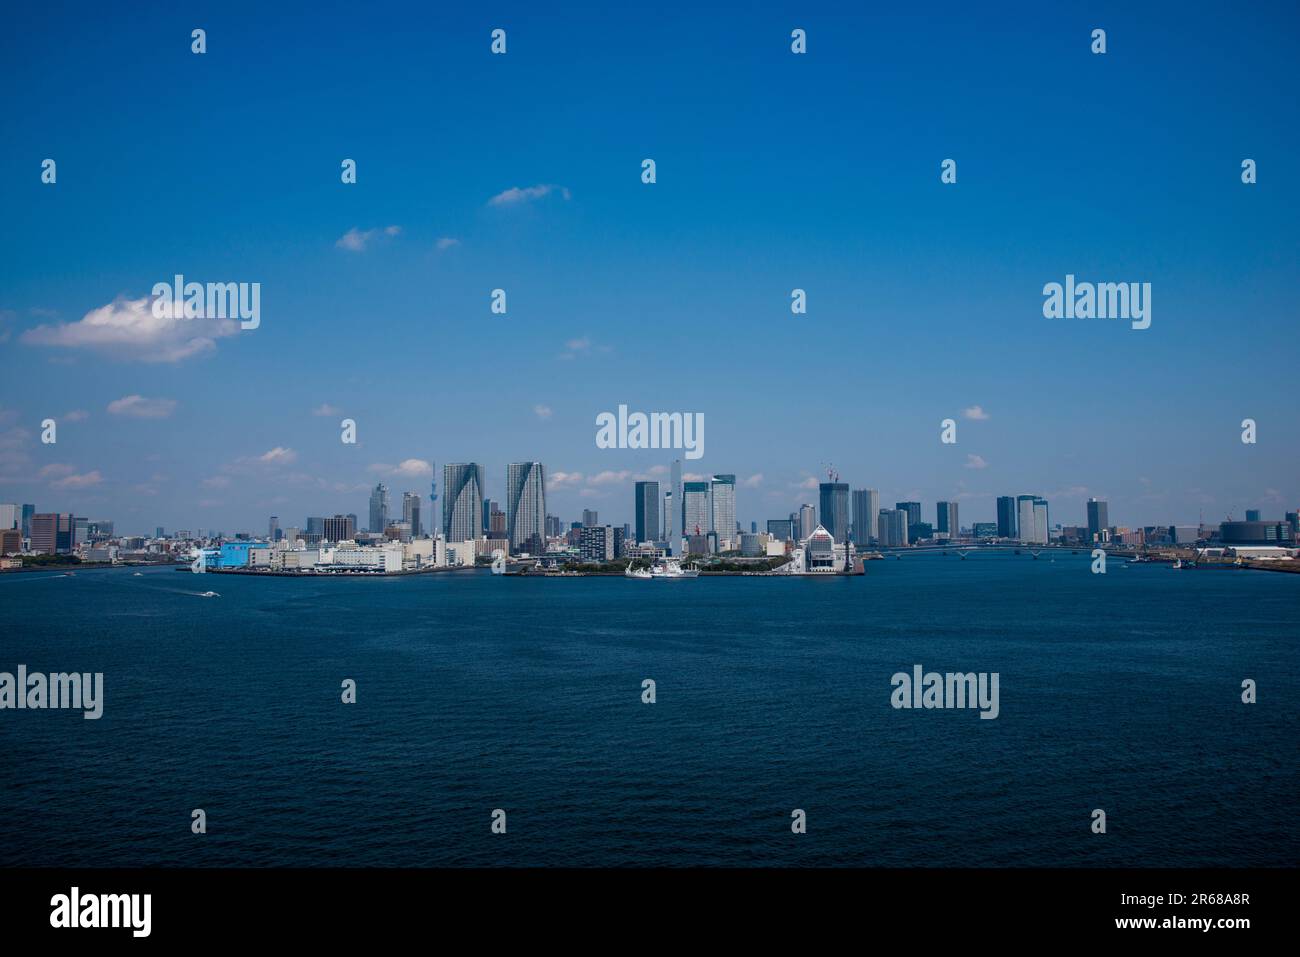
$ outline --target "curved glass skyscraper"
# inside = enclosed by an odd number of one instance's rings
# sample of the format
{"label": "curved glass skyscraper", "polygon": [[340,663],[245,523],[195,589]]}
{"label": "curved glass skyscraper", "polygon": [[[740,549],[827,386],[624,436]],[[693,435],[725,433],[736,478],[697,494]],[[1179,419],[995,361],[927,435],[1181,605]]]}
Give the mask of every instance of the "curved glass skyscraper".
{"label": "curved glass skyscraper", "polygon": [[475,463],[451,463],[444,465],[444,485],[442,519],[444,537],[449,542],[461,542],[479,538],[483,493],[483,467]]}
{"label": "curved glass skyscraper", "polygon": [[540,462],[509,463],[507,474],[507,532],[512,553],[527,551],[532,554],[542,554],[545,550],[545,520],[546,514],[544,466]]}

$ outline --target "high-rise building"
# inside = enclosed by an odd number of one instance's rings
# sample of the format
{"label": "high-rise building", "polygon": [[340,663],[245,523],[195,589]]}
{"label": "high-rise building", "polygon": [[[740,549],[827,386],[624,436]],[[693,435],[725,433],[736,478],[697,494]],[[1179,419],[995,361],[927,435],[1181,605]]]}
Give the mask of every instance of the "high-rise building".
{"label": "high-rise building", "polygon": [[783,519],[777,520],[769,519],[767,522],[767,531],[769,536],[780,541],[788,541],[794,539],[794,522],[789,519]]}
{"label": "high-rise building", "polygon": [[1049,538],[1047,502],[1037,495],[1019,495],[1017,501],[1018,541],[1030,544],[1048,544]]}
{"label": "high-rise building", "polygon": [[1090,498],[1087,504],[1087,517],[1089,541],[1097,541],[1101,539],[1103,531],[1109,529],[1108,516],[1108,502]]}
{"label": "high-rise building", "polygon": [[683,536],[704,535],[711,531],[712,514],[709,500],[710,482],[693,481],[683,483]]}
{"label": "high-rise building", "polygon": [[847,483],[833,482],[820,483],[820,524],[829,532],[836,543],[844,543],[848,540],[850,520],[850,510],[849,487]]}
{"label": "high-rise building", "polygon": [[431,469],[433,476],[431,480],[429,503],[430,503],[429,513],[430,517],[430,534],[434,537],[436,530],[434,527],[434,523],[438,514],[438,488],[436,478],[437,472],[436,463],[431,463]]}
{"label": "high-rise building", "polygon": [[498,508],[498,504],[492,500],[485,498],[482,504],[482,512],[481,529],[482,533],[486,534],[490,533],[492,512]]}
{"label": "high-rise building", "polygon": [[23,545],[23,538],[20,528],[0,529],[0,557],[21,553]]}
{"label": "high-rise building", "polygon": [[545,552],[545,524],[546,510],[544,466],[539,462],[509,463],[507,471],[507,506],[506,517],[507,533],[512,553],[541,554]]}
{"label": "high-rise building", "polygon": [[957,538],[960,529],[958,518],[958,504],[954,502],[938,502],[936,507],[937,513],[937,519],[936,528],[939,533],[945,533],[951,538]]}
{"label": "high-rise building", "polygon": [[736,517],[735,474],[713,475],[710,485],[711,529],[717,532],[719,543],[719,551],[727,550],[738,546],[739,538]]}
{"label": "high-rise building", "polygon": [[798,538],[801,541],[808,539],[814,533],[817,524],[814,506],[810,504],[801,504],[797,516]]}
{"label": "high-rise building", "polygon": [[668,535],[669,541],[673,539],[674,533],[683,537],[687,534],[687,530],[684,519],[685,509],[685,502],[682,475],[682,464],[680,459],[674,459],[671,468],[671,491],[674,510],[670,513],[671,519]]}
{"label": "high-rise building", "polygon": [[1255,522],[1261,521],[1260,514],[1261,516],[1261,511],[1257,509],[1248,509],[1245,511],[1246,521]]}
{"label": "high-rise building", "polygon": [[1018,538],[1018,510],[1016,499],[1012,496],[999,496],[996,501],[997,507],[997,537],[1012,539]]}
{"label": "high-rise building", "polygon": [[661,515],[664,527],[663,540],[672,544],[675,524],[680,524],[680,520],[675,523],[673,517],[676,504],[672,490],[665,490]]}
{"label": "high-rise building", "polygon": [[562,523],[559,517],[554,515],[546,515],[546,526],[545,530],[548,538],[561,536],[563,533]]}
{"label": "high-rise building", "polygon": [[71,551],[74,545],[74,516],[69,513],[36,513],[31,517],[30,526],[31,552],[35,554],[53,554]]}
{"label": "high-rise building", "polygon": [[317,536],[323,536],[324,530],[324,517],[309,516],[306,520],[304,534],[310,537]]}
{"label": "high-rise building", "polygon": [[0,504],[0,530],[6,530],[19,528],[22,522],[22,510],[18,504]]}
{"label": "high-rise building", "polygon": [[596,526],[598,523],[598,512],[595,510],[583,509],[582,526]]}
{"label": "high-rise building", "polygon": [[636,481],[634,488],[635,538],[637,543],[660,541],[660,484],[656,481]]}
{"label": "high-rise building", "polygon": [[877,525],[879,509],[879,491],[875,489],[859,489],[852,492],[853,508],[853,519],[852,540],[859,546],[866,546],[877,537]]}
{"label": "high-rise building", "polygon": [[907,523],[909,526],[922,523],[921,511],[922,511],[921,503],[917,502],[898,502],[895,506],[896,509],[901,509],[907,513]]}
{"label": "high-rise building", "polygon": [[328,542],[350,541],[355,539],[356,531],[356,525],[355,516],[337,514],[330,518],[320,518],[321,526],[320,538]]}
{"label": "high-rise building", "polygon": [[444,492],[442,516],[443,535],[448,542],[462,542],[479,538],[482,523],[483,479],[483,467],[475,463],[451,463],[444,465]]}
{"label": "high-rise building", "polygon": [[586,561],[598,561],[611,560],[616,557],[615,529],[610,526],[584,525],[580,531],[580,557]]}
{"label": "high-rise building", "polygon": [[889,547],[906,546],[908,542],[908,512],[903,509],[881,509],[878,515],[877,529],[878,541],[880,545]]}
{"label": "high-rise building", "polygon": [[388,523],[390,511],[389,494],[387,487],[379,482],[371,493],[369,505],[369,531],[373,533],[383,533]]}
{"label": "high-rise building", "polygon": [[279,540],[280,525],[278,516],[270,516],[268,523],[268,541],[273,542]]}
{"label": "high-rise building", "polygon": [[417,493],[407,491],[403,493],[402,512],[402,522],[409,526],[411,538],[418,538],[421,534],[421,498]]}
{"label": "high-rise building", "polygon": [[32,517],[35,515],[35,508],[34,504],[22,504],[22,522],[21,527],[25,538],[30,538],[30,525]]}

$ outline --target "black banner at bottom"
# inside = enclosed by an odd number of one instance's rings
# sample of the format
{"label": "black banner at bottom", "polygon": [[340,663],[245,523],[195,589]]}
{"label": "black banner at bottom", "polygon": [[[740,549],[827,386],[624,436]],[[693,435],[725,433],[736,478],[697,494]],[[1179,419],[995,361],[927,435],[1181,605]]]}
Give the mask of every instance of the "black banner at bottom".
{"label": "black banner at bottom", "polygon": [[1187,941],[1194,938],[1226,945],[1284,934],[1295,916],[1287,913],[1295,870],[983,869],[953,870],[545,870],[226,869],[84,870],[13,869],[0,872],[0,922],[7,942],[35,937],[94,946],[112,941],[216,944],[287,940],[297,944],[369,942],[422,931],[480,932],[484,941],[619,940],[699,941],[717,934],[731,946],[751,938],[768,944],[828,933],[850,933],[859,941],[906,930],[920,944],[945,941],[1066,940],[1097,937]]}

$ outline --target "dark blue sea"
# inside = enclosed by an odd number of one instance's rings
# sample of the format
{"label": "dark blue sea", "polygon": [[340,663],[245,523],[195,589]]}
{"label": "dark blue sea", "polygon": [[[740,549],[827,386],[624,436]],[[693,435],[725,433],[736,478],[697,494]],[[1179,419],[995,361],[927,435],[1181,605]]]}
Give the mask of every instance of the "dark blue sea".
{"label": "dark blue sea", "polygon": [[[104,672],[104,716],[89,722],[76,711],[0,710],[0,866],[244,865],[487,866],[1226,866],[1295,865],[1300,858],[1300,575],[1110,563],[1107,575],[1090,574],[1087,554],[1040,558],[985,552],[966,560],[935,554],[869,563],[866,577],[829,579],[717,578],[681,582],[505,578],[474,572],[361,580],[259,578],[118,569],[0,575],[0,670]],[[926,670],[1000,673],[1000,717],[982,721],[975,710],[897,710],[890,706],[891,676],[921,663]],[[357,704],[340,702],[342,679],[357,681]],[[1258,704],[1241,703],[1244,678],[1258,682]],[[193,808],[207,812],[207,834],[190,833]],[[791,810],[807,812],[807,834],[791,833]],[[1094,808],[1106,810],[1107,834],[1091,833]],[[657,703],[641,703],[643,678],[655,679]],[[491,833],[491,812],[506,810],[506,834]]]}

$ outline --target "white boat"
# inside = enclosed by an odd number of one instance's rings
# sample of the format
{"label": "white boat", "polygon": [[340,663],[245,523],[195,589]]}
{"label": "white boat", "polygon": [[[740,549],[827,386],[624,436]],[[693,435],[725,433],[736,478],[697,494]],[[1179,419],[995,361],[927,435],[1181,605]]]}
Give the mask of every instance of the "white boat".
{"label": "white boat", "polygon": [[1173,563],[1172,568],[1176,569],[1180,569],[1183,567],[1183,563],[1181,559],[1178,559]]}
{"label": "white boat", "polygon": [[202,593],[201,592],[200,597],[220,597],[219,594],[214,591],[206,591]]}
{"label": "white boat", "polygon": [[683,568],[678,560],[665,558],[661,561],[657,562],[648,569],[640,569],[634,570],[629,567],[625,572],[625,577],[641,579],[682,579],[699,577],[700,572],[694,568]]}

